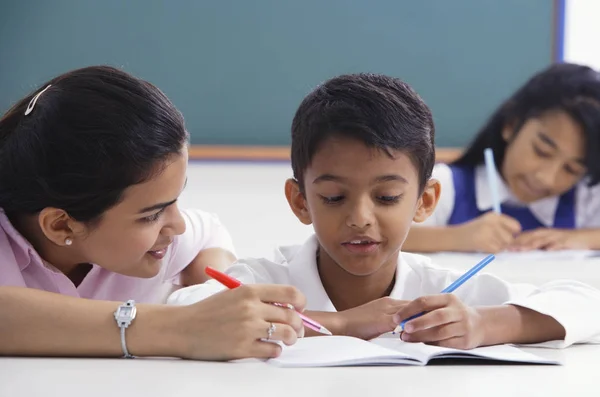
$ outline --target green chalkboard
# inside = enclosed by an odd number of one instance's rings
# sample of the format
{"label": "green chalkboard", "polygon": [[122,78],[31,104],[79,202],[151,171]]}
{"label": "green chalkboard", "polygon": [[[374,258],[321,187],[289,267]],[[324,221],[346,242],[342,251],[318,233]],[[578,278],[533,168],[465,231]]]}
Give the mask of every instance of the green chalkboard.
{"label": "green chalkboard", "polygon": [[352,72],[377,72],[397,76],[412,84],[432,108],[437,125],[438,146],[463,146],[490,111],[531,74],[552,61],[552,0],[544,0],[163,0],[23,0],[8,0],[0,4],[0,110],[4,111],[17,99],[48,78],[70,69],[93,64],[112,64],[149,80],[165,91],[183,113],[195,144],[284,145],[289,143],[289,127],[296,107],[307,92],[318,83],[335,75]]}

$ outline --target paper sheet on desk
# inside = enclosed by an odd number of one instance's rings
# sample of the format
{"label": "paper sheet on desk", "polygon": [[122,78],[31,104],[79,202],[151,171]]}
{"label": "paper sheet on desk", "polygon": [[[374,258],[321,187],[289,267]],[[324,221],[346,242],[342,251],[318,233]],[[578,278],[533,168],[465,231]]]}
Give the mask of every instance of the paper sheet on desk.
{"label": "paper sheet on desk", "polygon": [[511,260],[515,259],[532,261],[537,260],[541,261],[546,260],[566,260],[564,261],[580,260],[596,256],[600,256],[600,251],[586,250],[563,250],[555,251],[533,250],[535,251],[515,252],[507,252],[509,251],[502,252],[496,255],[498,260]]}
{"label": "paper sheet on desk", "polygon": [[[593,257],[600,257],[600,251],[586,250],[564,250],[554,251],[535,250],[531,251],[517,252],[506,251],[496,254],[496,261],[512,261],[516,260],[523,261],[568,261],[581,260]],[[438,252],[438,253],[426,255],[434,259],[441,258],[449,258],[454,257],[462,259],[468,257],[474,257],[473,261],[485,254],[479,253]]]}

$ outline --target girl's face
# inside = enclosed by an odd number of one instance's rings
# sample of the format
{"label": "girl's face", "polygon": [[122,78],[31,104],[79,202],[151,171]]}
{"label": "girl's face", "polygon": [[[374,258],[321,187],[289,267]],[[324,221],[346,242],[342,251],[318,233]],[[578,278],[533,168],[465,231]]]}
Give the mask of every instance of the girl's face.
{"label": "girl's face", "polygon": [[80,262],[94,263],[110,271],[130,276],[148,278],[157,275],[161,266],[161,260],[165,255],[167,247],[172,243],[175,236],[185,232],[185,224],[176,202],[186,183],[187,149],[181,154],[172,157],[167,163],[163,171],[144,183],[132,186],[125,190],[123,200],[104,213],[98,224],[91,228],[83,226],[74,232],[72,245],[67,248],[71,257],[79,258]]}
{"label": "girl's face", "polygon": [[508,125],[503,132],[503,138],[508,142],[501,171],[503,178],[515,196],[524,203],[530,203],[549,196],[558,196],[569,190],[586,175],[587,170],[584,164],[585,156],[585,139],[581,126],[566,113],[562,111],[549,111],[538,117],[527,120],[518,132],[514,132]]}

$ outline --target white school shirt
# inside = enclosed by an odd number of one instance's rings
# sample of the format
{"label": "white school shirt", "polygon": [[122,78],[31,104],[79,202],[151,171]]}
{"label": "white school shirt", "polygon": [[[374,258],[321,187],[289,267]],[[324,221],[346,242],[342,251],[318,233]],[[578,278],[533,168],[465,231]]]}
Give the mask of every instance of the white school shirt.
{"label": "white school shirt", "polygon": [[[566,329],[566,340],[547,342],[539,345],[548,347],[561,348],[576,343],[600,343],[600,291],[580,282],[563,280],[551,282],[539,287],[526,284],[511,284],[492,275],[484,273],[475,276],[454,292],[468,306],[483,306],[512,304],[528,308],[552,317]],[[281,247],[276,253],[276,258],[272,261],[265,259],[249,259],[238,261],[225,272],[243,283],[282,284],[296,286],[306,297],[307,301],[306,310],[334,312],[336,311],[323,286],[318,271],[316,261],[318,242],[314,235],[301,246]],[[390,294],[391,298],[402,300],[413,300],[421,296],[437,294],[462,275],[458,272],[440,268],[433,265],[430,258],[420,255],[401,252],[398,261],[395,284]],[[222,285],[213,279],[201,284],[178,290],[168,298],[167,303],[181,305],[191,304],[202,300],[224,289]]]}
{"label": "white school shirt", "polygon": [[2,209],[0,209],[0,286],[12,286],[32,288],[60,294],[89,299],[119,301],[133,299],[139,303],[163,303],[169,286],[180,284],[180,273],[193,261],[200,251],[210,248],[222,248],[235,254],[230,236],[216,215],[202,211],[190,209],[181,212],[186,224],[186,231],[181,235],[175,236],[173,243],[168,247],[158,274],[151,278],[131,277],[109,271],[95,264],[79,285],[75,286],[67,276],[44,261],[25,238],[15,229]]}
{"label": "white school shirt", "polygon": [[[587,177],[576,185],[575,198],[575,222],[576,228],[600,228],[600,184],[591,187],[587,187]],[[442,226],[447,225],[454,209],[455,195],[455,190],[452,171],[449,165],[440,163],[435,165],[432,177],[440,181],[441,185],[441,195],[435,211],[426,221],[414,224],[425,226]],[[519,206],[527,206],[540,223],[547,227],[553,227],[556,209],[558,205],[559,197],[549,197],[527,204],[521,203],[513,194],[497,172],[498,192],[501,203],[505,203]],[[492,198],[490,192],[487,173],[485,165],[480,165],[475,168],[475,193],[478,210],[482,211],[491,210],[493,206]]]}

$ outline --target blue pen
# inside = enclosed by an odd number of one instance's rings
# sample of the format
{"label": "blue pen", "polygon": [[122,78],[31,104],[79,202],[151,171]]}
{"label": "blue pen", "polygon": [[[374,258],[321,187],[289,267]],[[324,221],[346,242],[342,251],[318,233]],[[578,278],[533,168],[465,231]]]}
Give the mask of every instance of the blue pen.
{"label": "blue pen", "polygon": [[492,203],[494,212],[501,214],[501,209],[498,188],[498,182],[497,173],[494,160],[494,156],[491,148],[486,148],[484,151],[484,156],[487,174],[490,192],[492,199]]}
{"label": "blue pen", "polygon": [[[487,265],[495,259],[495,256],[492,254],[485,258],[480,262],[461,276],[440,293],[452,293],[463,284]],[[413,319],[421,316],[426,313],[419,313],[402,321],[396,328],[393,332],[395,333],[398,332],[403,331],[405,323]]]}

